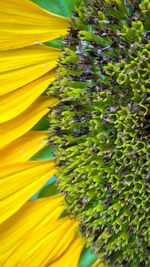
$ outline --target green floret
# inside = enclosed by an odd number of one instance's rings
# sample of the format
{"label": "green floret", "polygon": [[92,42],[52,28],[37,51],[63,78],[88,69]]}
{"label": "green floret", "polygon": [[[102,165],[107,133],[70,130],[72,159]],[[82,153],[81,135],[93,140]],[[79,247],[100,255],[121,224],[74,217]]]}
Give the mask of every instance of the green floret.
{"label": "green floret", "polygon": [[50,110],[50,142],[55,148],[55,153],[58,170],[57,176],[61,192],[65,195],[67,211],[80,219],[80,232],[87,242],[107,266],[114,267],[150,267],[150,233],[149,229],[150,221],[150,134],[150,44],[149,40],[150,32],[150,2],[146,0],[141,1],[129,0],[84,0],[79,2],[74,12],[68,34],[64,41],[63,54],[59,61],[57,78],[48,93],[60,99],[60,103]]}

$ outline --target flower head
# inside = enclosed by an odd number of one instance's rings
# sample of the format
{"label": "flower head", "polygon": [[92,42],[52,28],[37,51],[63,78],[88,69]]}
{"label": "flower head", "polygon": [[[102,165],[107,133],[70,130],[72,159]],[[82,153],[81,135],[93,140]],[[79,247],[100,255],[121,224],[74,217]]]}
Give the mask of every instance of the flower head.
{"label": "flower head", "polygon": [[68,211],[80,220],[80,231],[83,236],[107,266],[150,266],[149,249],[149,189],[148,185],[150,171],[149,150],[149,133],[150,106],[149,73],[150,44],[148,39],[149,33],[149,18],[150,6],[148,1],[92,1],[84,1],[76,8],[69,32],[64,42],[64,51],[60,61],[57,82],[49,89],[50,95],[60,98],[60,102],[52,108],[49,116],[50,120],[50,142],[56,146],[55,156],[57,161],[58,175],[60,183],[60,188],[65,195]]}

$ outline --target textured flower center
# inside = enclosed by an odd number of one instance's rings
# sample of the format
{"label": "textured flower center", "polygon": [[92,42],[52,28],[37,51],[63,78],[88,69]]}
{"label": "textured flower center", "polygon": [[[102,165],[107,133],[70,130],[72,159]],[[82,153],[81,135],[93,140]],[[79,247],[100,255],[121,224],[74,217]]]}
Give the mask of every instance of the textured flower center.
{"label": "textured flower center", "polygon": [[149,142],[150,132],[150,87],[149,76],[150,52],[149,34],[150,22],[148,18],[150,11],[149,1],[124,1],[118,0],[110,1],[91,0],[83,2],[76,8],[69,32],[64,42],[63,56],[60,60],[57,80],[50,89],[50,94],[60,99],[60,103],[50,111],[50,141],[56,148],[55,152],[58,169],[58,178],[61,190],[65,195],[68,211],[80,219],[80,231],[82,235],[108,266],[120,267],[125,266],[150,266],[148,239],[149,211],[149,188],[150,166],[149,158],[150,146]]}

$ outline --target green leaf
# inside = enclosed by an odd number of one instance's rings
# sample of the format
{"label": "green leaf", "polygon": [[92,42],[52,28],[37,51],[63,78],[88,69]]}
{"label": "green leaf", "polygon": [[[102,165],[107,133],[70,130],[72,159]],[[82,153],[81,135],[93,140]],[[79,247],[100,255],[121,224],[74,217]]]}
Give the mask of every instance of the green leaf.
{"label": "green leaf", "polygon": [[[54,195],[54,188],[51,189],[53,190],[50,190],[46,189],[48,186],[54,183],[55,183],[56,179],[55,175],[54,177],[53,175],[45,184],[42,188],[35,193],[30,199],[30,200],[34,200],[40,197],[44,197],[49,196],[52,194],[52,191]],[[45,194],[47,195],[44,195],[44,190],[45,190]],[[48,192],[50,192],[50,195],[48,195]],[[42,195],[41,193],[42,191]]]}
{"label": "green leaf", "polygon": [[54,148],[47,146],[45,147],[37,153],[30,159],[33,160],[46,160],[54,158],[53,151],[54,153]]}
{"label": "green leaf", "polygon": [[58,188],[56,184],[57,183],[54,183],[50,184],[44,187],[40,192],[38,196],[38,198],[49,197],[55,195],[59,193]]}
{"label": "green leaf", "polygon": [[88,248],[84,248],[84,249],[80,257],[80,258],[79,262],[78,267],[91,267],[91,265],[95,262],[97,258],[95,254],[91,252],[92,251]]}
{"label": "green leaf", "polygon": [[52,40],[44,43],[45,45],[53,47],[60,49],[61,49],[62,45],[62,43],[61,38],[57,38],[57,39]]}
{"label": "green leaf", "polygon": [[49,124],[48,126],[48,122],[47,115],[45,115],[31,130],[33,131],[37,131],[48,130]]}
{"label": "green leaf", "polygon": [[70,18],[71,17],[71,13],[73,9],[74,5],[76,1],[77,0],[32,0],[32,1],[50,12],[66,17]]}

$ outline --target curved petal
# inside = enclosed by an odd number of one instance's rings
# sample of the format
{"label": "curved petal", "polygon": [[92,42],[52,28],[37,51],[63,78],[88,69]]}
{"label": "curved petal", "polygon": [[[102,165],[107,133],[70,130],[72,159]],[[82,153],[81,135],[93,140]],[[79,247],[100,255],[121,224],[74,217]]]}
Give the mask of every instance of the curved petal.
{"label": "curved petal", "polygon": [[13,142],[4,148],[0,150],[0,152],[1,164],[5,164],[23,161],[27,161],[28,160],[39,151],[47,144],[48,140],[47,141],[48,136],[46,132],[38,131],[30,131]]}
{"label": "curved petal", "polygon": [[41,64],[46,60],[48,60],[52,62],[52,63],[57,61],[57,59],[60,54],[60,53],[59,49],[54,48],[50,47],[37,45],[27,47],[13,50],[4,51],[0,51],[0,67],[1,65],[0,72],[2,75],[5,71],[9,71],[17,69],[26,67],[30,65]]}
{"label": "curved petal", "polygon": [[1,211],[0,222],[2,222],[12,215],[36,192],[43,186],[48,179],[56,173],[55,165],[53,160],[49,160],[47,161],[34,161],[17,163],[4,165],[0,166],[0,175],[1,179],[0,186],[1,190],[0,194],[1,204]]}
{"label": "curved petal", "polygon": [[103,263],[101,263],[99,259],[91,266],[94,267],[104,267]]}
{"label": "curved petal", "polygon": [[55,77],[55,70],[54,70],[49,73],[34,81],[16,90],[1,96],[0,97],[0,115],[1,113],[0,119],[0,123],[6,122],[7,121],[17,116],[31,105],[47,88],[52,81],[54,81]]}
{"label": "curved petal", "polygon": [[55,48],[45,47],[47,46],[33,45],[35,46],[26,47],[21,49],[6,51],[1,51],[0,54],[0,95],[2,95],[17,89],[35,80],[56,67],[58,58],[60,55],[60,51]]}
{"label": "curved petal", "polygon": [[46,96],[41,96],[26,110],[18,116],[15,118],[11,120],[0,125],[0,135],[1,137],[0,148],[2,148],[18,138],[30,130],[49,110],[49,106],[54,106],[57,102],[58,104],[58,100],[54,98],[50,98]]}
{"label": "curved petal", "polygon": [[61,195],[57,195],[57,196],[49,198],[43,198],[32,201],[27,202],[24,206],[9,219],[4,223],[1,226],[0,233],[1,237],[1,241],[3,244],[1,252],[3,254],[11,253],[10,252],[13,248],[17,247],[20,242],[22,242],[22,240],[26,238],[27,234],[29,233],[36,228],[38,229],[42,227],[49,222],[57,219],[63,211],[65,207],[60,203],[63,201],[63,197]]}
{"label": "curved petal", "polygon": [[19,1],[21,0],[0,0],[0,7],[1,5],[0,14],[0,50],[5,50],[17,48],[30,45],[35,43],[40,42],[48,41],[66,34],[68,23],[68,19],[59,16],[55,14],[50,13],[38,6],[31,1],[25,0]]}
{"label": "curved petal", "polygon": [[[83,247],[83,243],[80,237],[77,237],[76,231],[78,223],[68,218],[64,218],[56,221],[50,221],[45,224],[41,227],[36,227],[29,233],[25,236],[22,230],[22,237],[18,241],[18,245],[13,249],[12,249],[10,254],[7,253],[7,259],[5,255],[5,261],[3,266],[10,266],[11,263],[13,267],[14,266],[34,266],[38,267],[45,266],[57,266],[53,265],[58,261],[59,263],[61,258],[61,262],[65,262],[66,256],[70,256],[71,252],[75,253],[74,258],[75,256],[75,263],[73,257],[67,260],[71,262],[71,265],[57,265],[58,266],[77,266],[76,261],[77,264],[80,254]],[[6,240],[7,244],[9,242]],[[75,251],[72,250],[75,249]]]}
{"label": "curved petal", "polygon": [[70,245],[69,247],[60,258],[53,262],[47,265],[50,267],[57,267],[61,266],[66,267],[77,267],[83,247],[83,240],[80,239],[82,238],[76,237]]}

